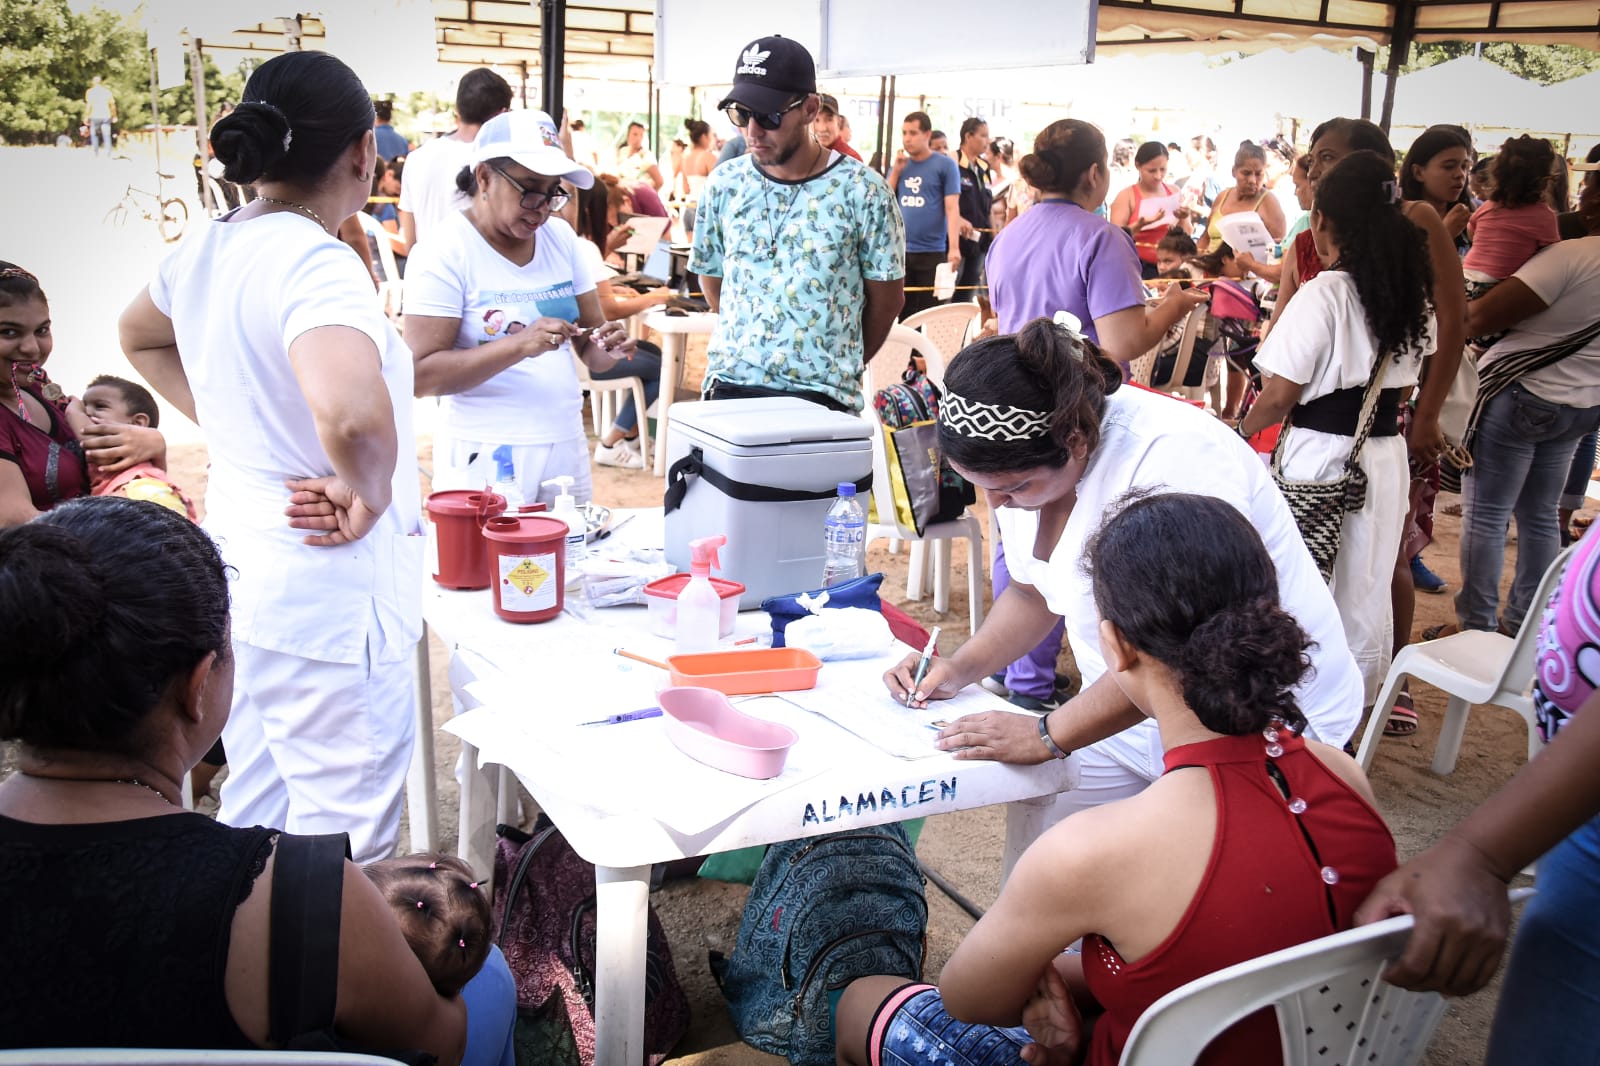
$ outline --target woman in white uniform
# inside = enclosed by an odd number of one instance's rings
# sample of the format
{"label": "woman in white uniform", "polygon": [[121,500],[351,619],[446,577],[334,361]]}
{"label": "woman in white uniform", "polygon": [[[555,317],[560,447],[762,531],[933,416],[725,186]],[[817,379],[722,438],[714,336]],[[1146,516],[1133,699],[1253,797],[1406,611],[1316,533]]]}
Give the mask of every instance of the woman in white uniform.
{"label": "woman in white uniform", "polygon": [[237,681],[224,735],[231,773],[222,788],[219,818],[235,826],[266,825],[297,833],[347,832],[358,863],[386,857],[397,843],[402,794],[413,746],[411,656],[421,631],[422,544],[417,483],[408,457],[412,450],[410,354],[381,311],[368,272],[335,235],[340,223],[365,204],[376,159],[371,98],[349,67],[323,52],[299,52],[271,59],[252,74],[237,108],[213,127],[210,140],[230,182],[256,184],[259,198],[201,229],[170,257],[120,319],[122,345],[131,363],[166,399],[205,429],[211,465],[205,523],[233,570],[231,620]]}
{"label": "woman in white uniform", "polygon": [[[1120,373],[1094,343],[1042,318],[1015,334],[985,339],[966,348],[947,368],[939,429],[940,445],[956,469],[986,491],[1007,546],[1012,580],[975,636],[952,655],[934,659],[914,701],[945,698],[1013,661],[1062,618],[1084,686],[1078,696],[1036,720],[1011,712],[987,712],[958,719],[940,732],[938,745],[962,758],[1032,764],[1078,751],[1080,787],[1058,798],[1057,816],[1136,794],[1163,772],[1160,738],[1105,673],[1091,576],[1082,571],[1086,542],[1114,503],[1129,493],[1183,492],[1218,497],[1240,510],[1259,532],[1276,567],[1280,601],[1312,639],[1311,669],[1295,690],[1314,738],[1339,747],[1351,736],[1361,712],[1361,681],[1344,639],[1337,611],[1280,493],[1254,452],[1222,422],[1181,401],[1121,385]],[[899,698],[910,688],[916,655],[885,675],[886,686]]]}
{"label": "woman in white uniform", "polygon": [[580,506],[590,499],[592,482],[582,419],[582,395],[572,355],[583,359],[591,372],[604,371],[634,348],[622,324],[606,321],[572,226],[552,214],[567,202],[561,178],[584,190],[593,186],[594,174],[564,155],[555,125],[542,111],[519,111],[500,114],[482,125],[457,185],[470,197],[469,207],[442,222],[408,259],[404,337],[414,353],[417,396],[442,396],[441,424],[434,437],[434,488],[481,487],[494,479],[496,454],[509,457],[524,500],[553,503],[557,490],[542,483],[561,475],[573,477],[572,493]]}
{"label": "woman in white uniform", "polygon": [[1346,638],[1364,678],[1364,704],[1371,705],[1389,668],[1394,640],[1390,585],[1409,503],[1410,479],[1405,440],[1400,435],[1399,413],[1403,395],[1417,384],[1424,358],[1434,350],[1434,318],[1428,298],[1433,279],[1426,237],[1403,213],[1392,169],[1374,152],[1351,153],[1324,175],[1317,185],[1310,228],[1319,258],[1331,265],[1302,286],[1255,357],[1266,383],[1240,427],[1241,434],[1250,435],[1290,417],[1281,452],[1282,475],[1293,481],[1330,482],[1340,478],[1352,449],[1369,380],[1379,374],[1376,415],[1357,462],[1368,478],[1364,507],[1344,515],[1330,588],[1340,613]]}

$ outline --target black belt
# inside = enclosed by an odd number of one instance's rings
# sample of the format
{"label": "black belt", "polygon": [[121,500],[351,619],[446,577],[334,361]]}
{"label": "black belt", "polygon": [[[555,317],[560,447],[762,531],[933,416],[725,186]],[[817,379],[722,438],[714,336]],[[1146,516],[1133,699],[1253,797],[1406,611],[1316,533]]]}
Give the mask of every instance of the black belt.
{"label": "black belt", "polygon": [[[1294,407],[1290,419],[1292,426],[1338,435],[1354,437],[1358,431],[1365,390],[1364,385],[1339,390]],[[1375,416],[1369,437],[1395,436],[1399,434],[1399,410],[1404,388],[1381,389],[1377,399]]]}
{"label": "black belt", "polygon": [[719,379],[711,379],[704,388],[704,399],[709,400],[722,400],[752,398],[785,397],[801,399],[837,411],[850,414],[856,413],[852,407],[829,395],[817,391],[780,389],[760,386],[738,385]]}

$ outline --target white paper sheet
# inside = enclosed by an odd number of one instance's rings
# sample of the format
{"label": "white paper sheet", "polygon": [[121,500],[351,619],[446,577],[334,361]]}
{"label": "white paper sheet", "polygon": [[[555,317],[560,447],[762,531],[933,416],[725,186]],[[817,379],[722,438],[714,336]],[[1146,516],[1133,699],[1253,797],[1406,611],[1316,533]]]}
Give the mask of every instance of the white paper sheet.
{"label": "white paper sheet", "polygon": [[830,756],[823,742],[808,742],[808,716],[780,699],[758,697],[740,702],[742,711],[790,726],[800,735],[779,778],[752,780],[709,767],[683,754],[670,740],[660,717],[615,724],[580,727],[521,705],[487,705],[455,717],[442,727],[479,750],[480,764],[499,763],[550,792],[573,799],[601,816],[645,815],[686,836],[703,832],[759,801],[822,774],[830,768]]}
{"label": "white paper sheet", "polygon": [[785,700],[829,719],[889,754],[912,761],[944,754],[934,745],[939,731],[932,723],[952,721],[964,715],[988,711],[1019,712],[1004,700],[976,685],[968,686],[951,699],[935,701],[923,708],[907,708],[890,694],[881,677],[904,658],[902,651],[872,659],[825,662],[815,689],[777,694]]}

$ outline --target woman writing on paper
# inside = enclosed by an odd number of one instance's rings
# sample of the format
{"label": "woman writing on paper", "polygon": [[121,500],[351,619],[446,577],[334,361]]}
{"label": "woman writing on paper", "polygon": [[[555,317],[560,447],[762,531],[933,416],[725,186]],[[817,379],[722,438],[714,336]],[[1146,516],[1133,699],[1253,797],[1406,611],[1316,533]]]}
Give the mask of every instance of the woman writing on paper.
{"label": "woman writing on paper", "polygon": [[[1160,736],[1108,674],[1099,647],[1101,615],[1082,563],[1090,535],[1111,503],[1130,491],[1169,492],[1179,488],[1223,500],[1251,520],[1273,560],[1281,604],[1312,637],[1312,666],[1294,689],[1313,737],[1338,746],[1350,736],[1361,712],[1361,682],[1333,601],[1277,488],[1253,451],[1219,420],[1180,401],[1121,385],[1120,374],[1092,342],[1046,320],[1035,320],[1017,333],[978,341],[952,360],[947,370],[939,427],[940,446],[958,471],[987,492],[1007,548],[1011,581],[974,637],[951,656],[936,658],[912,700],[943,699],[1020,657],[1063,618],[1084,686],[1077,696],[1037,720],[1002,711],[965,716],[940,732],[939,746],[964,758],[1040,764],[1060,751],[1079,751],[1080,786],[1056,801],[1059,814],[1136,794],[1162,773]],[[902,698],[911,686],[915,655],[884,676],[891,694]]]}

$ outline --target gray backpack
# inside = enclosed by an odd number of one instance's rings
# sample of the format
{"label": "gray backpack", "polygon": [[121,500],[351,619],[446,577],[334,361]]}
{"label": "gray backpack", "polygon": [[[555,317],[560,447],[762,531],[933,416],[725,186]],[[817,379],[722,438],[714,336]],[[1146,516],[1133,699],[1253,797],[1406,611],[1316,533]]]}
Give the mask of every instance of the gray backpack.
{"label": "gray backpack", "polygon": [[731,958],[711,952],[711,968],[727,1000],[735,1027],[745,1041],[761,1050],[784,1057],[797,1066],[832,1066],[836,1058],[828,997],[858,977],[880,974],[920,979],[925,956],[928,913],[922,874],[911,844],[900,824],[887,824],[776,844],[768,850],[753,884]]}

